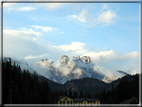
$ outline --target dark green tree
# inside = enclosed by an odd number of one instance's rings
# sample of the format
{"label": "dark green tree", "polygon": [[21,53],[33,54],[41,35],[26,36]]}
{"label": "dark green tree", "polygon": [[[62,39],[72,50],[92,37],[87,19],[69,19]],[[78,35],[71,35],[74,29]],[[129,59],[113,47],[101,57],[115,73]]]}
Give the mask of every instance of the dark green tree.
{"label": "dark green tree", "polygon": [[82,90],[80,90],[79,98],[83,98],[84,96]]}
{"label": "dark green tree", "polygon": [[72,91],[70,87],[69,90],[69,97],[72,98],[73,98],[72,93]]}
{"label": "dark green tree", "polygon": [[77,93],[74,89],[73,94],[74,95],[73,98],[77,98]]}

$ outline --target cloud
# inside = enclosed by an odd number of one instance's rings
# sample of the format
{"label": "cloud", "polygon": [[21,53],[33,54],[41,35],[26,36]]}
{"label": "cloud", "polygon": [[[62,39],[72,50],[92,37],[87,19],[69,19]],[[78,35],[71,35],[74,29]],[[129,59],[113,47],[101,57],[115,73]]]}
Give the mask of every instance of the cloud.
{"label": "cloud", "polygon": [[[132,74],[140,72],[139,71],[139,58],[140,56],[138,52],[136,51],[130,52],[124,55],[116,53],[114,50],[96,50],[95,48],[88,46],[87,45],[83,43],[78,41],[76,43],[75,41],[67,45],[54,45],[52,44],[48,45],[47,42],[45,46],[44,41],[42,41],[42,33],[34,31],[35,30],[25,28],[21,28],[18,30],[3,30],[3,54],[6,56],[20,58],[22,58],[26,60],[33,60],[35,61],[40,60],[43,58],[51,59],[56,62],[60,60],[62,55],[66,55],[70,58],[73,56],[90,56],[92,62],[96,65],[94,69],[98,69],[96,70],[100,72],[105,72],[106,76],[107,74],[107,72],[114,72],[118,70],[121,70],[132,73]],[[62,71],[63,68],[61,67],[60,71]],[[65,69],[65,70],[66,71],[68,68]],[[68,72],[67,70],[66,74]],[[97,66],[98,64],[98,68]]]}
{"label": "cloud", "polygon": [[54,46],[52,47],[58,48],[64,51],[65,51],[74,50],[72,51],[78,50],[82,50],[84,48],[82,47],[86,45],[84,43],[76,42],[72,42],[71,45],[66,45]]}
{"label": "cloud", "polygon": [[39,48],[39,46],[42,50],[42,46],[41,48],[40,45],[36,43],[36,42],[40,40],[40,39],[39,35],[43,35],[39,32],[36,32],[30,29],[22,28],[19,30],[3,30],[3,53],[8,56],[16,56],[18,58],[23,56],[27,56],[30,53],[34,53],[36,52],[32,50]]}
{"label": "cloud", "polygon": [[[3,30],[3,53],[5,56],[21,58],[25,58],[27,56],[35,56],[42,55],[43,53],[51,55],[48,59],[59,60],[61,56],[65,53],[62,49],[58,48],[56,48],[52,45],[50,41],[44,41],[41,35],[42,35],[42,33],[35,31],[31,29],[23,28],[19,28],[19,30]],[[66,52],[66,54],[69,54],[69,52]],[[36,60],[38,60],[41,58],[37,57],[38,59]],[[58,56],[57,54],[58,52]]]}
{"label": "cloud", "polygon": [[76,19],[77,20],[84,23],[87,22],[87,17],[86,17],[88,14],[87,10],[83,9],[79,15],[69,15],[66,17],[64,17],[70,20]]}
{"label": "cloud", "polygon": [[56,30],[58,28],[55,28],[44,26],[33,25],[31,26],[35,28],[35,30],[40,29],[43,31],[49,32],[50,31]]}
{"label": "cloud", "polygon": [[133,51],[135,52],[127,53],[124,58],[128,59],[132,59],[139,58],[140,55],[139,54],[137,51]]}
{"label": "cloud", "polygon": [[104,4],[106,5],[103,5],[102,9],[95,15],[96,14],[89,13],[87,9],[82,9],[82,11],[77,15],[75,14],[66,16],[65,18],[69,19],[70,20],[76,20],[80,22],[85,24],[85,26],[92,27],[96,26],[97,25],[106,26],[110,25],[114,23],[114,19],[117,17],[116,13],[115,13],[111,10],[107,10],[109,9],[108,5]]}
{"label": "cloud", "polygon": [[20,8],[15,8],[16,11],[28,11],[35,10],[37,8],[29,7],[18,7]]}
{"label": "cloud", "polygon": [[[61,8],[69,3],[33,3],[33,6],[36,7],[42,7],[49,10],[53,10]],[[22,4],[16,3],[4,3],[4,7],[8,9],[7,10],[11,11],[9,10],[21,11],[28,11],[36,9],[37,8],[29,7],[17,7]],[[16,7],[13,6],[17,5],[16,6]],[[59,0],[55,0],[57,1]]]}
{"label": "cloud", "polygon": [[49,57],[49,54],[42,54],[37,56],[36,54],[35,56],[31,55],[25,57],[24,59],[35,59],[42,58],[40,59],[47,57]]}
{"label": "cloud", "polygon": [[106,25],[105,26],[113,23],[113,20],[117,15],[110,10],[105,12],[104,12],[100,14],[97,18],[95,18],[93,22],[93,26],[97,26],[95,25],[100,24]]}
{"label": "cloud", "polygon": [[83,54],[86,56],[90,56],[93,62],[98,63],[109,61],[115,59],[116,59],[116,53],[112,50],[107,50],[109,51],[104,51],[94,52],[96,51],[89,52],[89,51]]}
{"label": "cloud", "polygon": [[[65,53],[69,52],[69,53],[65,55],[70,55],[72,54],[74,56],[80,55],[81,56],[90,56],[91,60],[91,62],[92,62],[96,65],[98,65],[97,71],[99,71],[105,74],[106,75],[110,74],[111,75],[116,75],[115,78],[117,78],[121,76],[117,74],[118,73],[114,73],[118,70],[121,70],[127,72],[131,73],[130,74],[134,72],[134,71],[138,73],[139,73],[139,57],[140,57],[139,53],[135,51],[128,53],[124,55],[117,53],[113,50],[108,50],[104,51],[100,50],[99,51],[95,51],[95,49],[93,49],[89,50],[89,46],[85,46],[87,45],[79,42],[73,42],[69,45],[65,45],[57,46],[56,48],[63,50]],[[96,69],[95,67],[94,69]]]}
{"label": "cloud", "polygon": [[4,6],[4,10],[11,11],[29,11],[37,9],[34,7],[21,7],[15,6],[15,3],[4,3],[4,4],[3,8]]}
{"label": "cloud", "polygon": [[[21,68],[23,68],[23,69],[29,69],[29,67],[33,69],[33,71],[36,71],[38,74],[45,76],[46,78],[51,78],[51,74],[49,71],[46,67],[43,67],[43,66],[39,66],[35,63],[35,61],[32,60],[27,60],[27,59],[17,59],[18,61],[23,62],[28,64],[28,66],[27,65],[25,66],[25,64],[20,64]],[[55,79],[54,81],[56,81]],[[30,70],[31,70],[31,69]],[[31,72],[31,71],[30,71]]]}
{"label": "cloud", "polygon": [[[27,39],[31,40],[35,40],[33,39],[40,37],[38,36],[42,35],[42,33],[33,31],[32,29],[20,28],[20,30],[3,30],[4,34],[4,38],[5,37],[7,37],[7,35],[11,35],[9,36],[15,38],[22,37],[24,39],[29,40]],[[30,36],[27,36],[28,35]],[[5,35],[6,35],[6,36],[5,36]]]}
{"label": "cloud", "polygon": [[111,79],[116,79],[121,76],[117,73],[114,73],[118,70],[121,70],[126,72],[133,73],[134,69],[135,71],[135,72],[139,73],[139,53],[135,51],[133,52],[128,53],[124,55],[116,53],[114,50],[108,50],[104,51],[100,50],[99,51],[95,51],[95,49],[90,49],[89,51],[89,46],[86,46],[86,44],[79,42],[73,42],[69,45],[53,46],[54,47],[57,49],[62,50],[66,55],[71,56],[71,55],[74,56],[80,55],[81,56],[90,56],[91,60],[95,65],[94,69],[108,76],[113,76],[115,77]]}
{"label": "cloud", "polygon": [[45,8],[45,9],[52,10],[58,9],[62,7],[68,3],[43,3],[39,5]]}
{"label": "cloud", "polygon": [[105,10],[109,9],[109,8],[108,4],[104,3],[106,4],[103,4],[103,6],[99,13]]}

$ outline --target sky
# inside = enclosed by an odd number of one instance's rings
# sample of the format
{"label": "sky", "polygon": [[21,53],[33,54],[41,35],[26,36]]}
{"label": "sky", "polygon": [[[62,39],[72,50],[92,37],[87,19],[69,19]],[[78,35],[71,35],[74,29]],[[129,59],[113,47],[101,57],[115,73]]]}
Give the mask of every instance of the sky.
{"label": "sky", "polygon": [[27,61],[31,61],[36,62],[39,60],[47,58],[48,60],[59,61],[62,55],[66,55],[70,58],[73,56],[90,56],[91,60],[98,68],[104,71],[106,69],[112,71],[122,70],[128,73],[134,74],[139,72],[140,46],[140,30],[139,3],[4,3],[3,6],[3,56],[15,58]]}

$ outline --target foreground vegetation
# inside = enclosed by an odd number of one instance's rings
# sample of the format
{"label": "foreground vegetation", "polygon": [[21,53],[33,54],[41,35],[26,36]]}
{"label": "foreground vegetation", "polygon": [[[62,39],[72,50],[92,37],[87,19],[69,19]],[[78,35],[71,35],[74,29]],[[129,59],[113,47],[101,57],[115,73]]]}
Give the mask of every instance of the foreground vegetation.
{"label": "foreground vegetation", "polygon": [[[118,86],[117,84],[115,88],[112,84],[112,86],[111,90],[105,91],[104,89],[101,93],[97,94],[96,93],[96,97],[101,99],[101,103],[106,104],[118,104],[124,101],[125,100],[133,98],[136,98],[137,100],[129,102],[127,103],[135,103],[133,104],[137,103],[138,105],[139,101],[138,103],[139,99],[139,76],[138,74],[133,76],[132,77],[130,80],[126,78],[122,78],[119,83]],[[125,76],[128,77],[130,76]]]}

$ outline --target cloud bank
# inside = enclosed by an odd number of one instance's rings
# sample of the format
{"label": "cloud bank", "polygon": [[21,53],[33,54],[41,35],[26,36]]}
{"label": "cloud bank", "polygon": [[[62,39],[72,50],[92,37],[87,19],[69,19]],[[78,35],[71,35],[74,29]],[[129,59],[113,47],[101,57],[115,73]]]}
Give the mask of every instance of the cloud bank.
{"label": "cloud bank", "polygon": [[[66,55],[70,57],[70,58],[73,56],[90,56],[92,62],[96,65],[94,69],[107,75],[118,70],[121,70],[132,74],[139,73],[139,60],[140,56],[138,52],[136,51],[130,52],[124,55],[117,53],[113,50],[103,50],[95,51],[97,50],[93,47],[88,46],[85,44],[81,42],[77,41],[75,41],[67,45],[47,45],[49,44],[43,45],[42,42],[43,42],[41,38],[42,34],[39,32],[29,29],[21,28],[23,29],[17,30],[4,30],[3,33],[3,54],[6,56],[13,57],[22,58],[26,60],[33,60],[35,61],[47,58],[49,60],[58,61],[60,60],[62,55]],[[59,69],[63,69],[62,67]]]}

